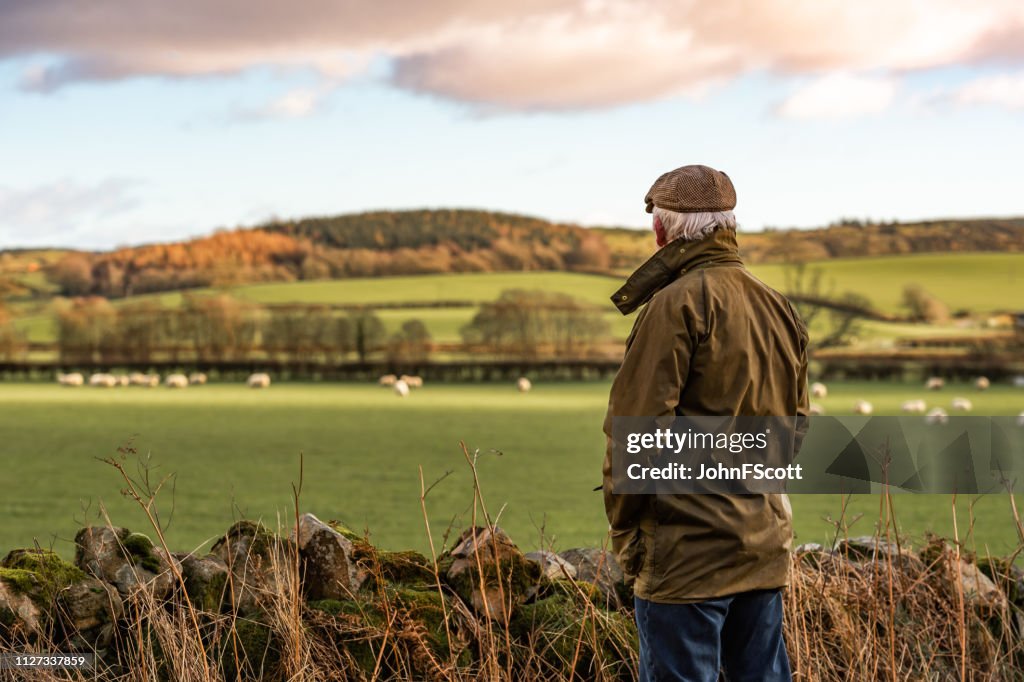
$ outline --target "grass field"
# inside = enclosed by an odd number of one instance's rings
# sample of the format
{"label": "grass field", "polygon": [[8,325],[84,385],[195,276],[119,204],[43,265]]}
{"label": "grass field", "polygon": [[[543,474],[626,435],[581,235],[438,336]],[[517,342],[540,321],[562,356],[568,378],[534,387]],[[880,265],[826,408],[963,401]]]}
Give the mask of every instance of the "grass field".
{"label": "grass field", "polygon": [[[615,338],[626,338],[633,318],[620,316],[610,305],[609,297],[621,283],[617,278],[566,272],[518,272],[429,275],[246,285],[227,289],[232,295],[261,304],[298,302],[331,304],[417,302],[448,300],[480,302],[494,300],[506,289],[521,288],[562,292],[589,303],[607,308],[605,317]],[[904,285],[917,283],[946,303],[951,310],[966,309],[976,312],[1015,309],[1024,291],[1024,254],[933,254],[857,259],[833,259],[808,266],[824,268],[823,285],[832,296],[851,291],[867,296],[878,309],[898,314]],[[459,330],[471,320],[476,308],[454,308],[446,309],[395,309],[378,311],[390,332],[396,331],[404,321],[413,317],[423,320],[436,341],[446,343],[460,340]],[[868,321],[862,324],[861,338],[868,345],[901,337],[977,333],[977,329]],[[22,314],[16,324],[31,342],[46,342],[54,340],[55,330],[51,316],[37,307]],[[785,290],[786,280],[783,265],[753,266],[753,272],[771,286]],[[156,295],[167,306],[180,304],[180,292]],[[823,316],[817,326],[827,324]],[[824,331],[812,327],[812,333]]]}
{"label": "grass field", "polygon": [[[215,538],[238,516],[259,517],[273,524],[290,510],[291,481],[297,481],[300,451],[305,457],[304,510],[370,530],[373,538],[387,548],[427,548],[419,505],[419,465],[428,484],[452,470],[429,494],[428,506],[435,533],[441,534],[454,516],[457,530],[469,524],[467,509],[472,497],[469,472],[458,445],[460,439],[481,452],[479,468],[487,504],[522,547],[539,546],[542,526],[559,547],[600,544],[606,527],[600,493],[591,491],[599,482],[604,443],[600,428],[607,400],[608,383],[540,385],[527,395],[505,385],[429,385],[404,401],[373,385],[279,384],[264,392],[233,385],[214,385],[177,392],[164,389],[65,389],[53,385],[0,384],[0,472],[1,552],[37,541],[70,555],[73,532],[105,507],[116,524],[143,529],[142,516],[117,493],[122,487],[114,470],[96,459],[117,455],[117,448],[131,441],[140,453],[150,453],[156,474],[176,473],[175,484],[163,492],[164,518],[171,521],[169,537],[175,548],[191,548]],[[898,495],[895,501],[903,531],[917,538],[926,530],[952,535],[951,497]],[[973,543],[1003,554],[1017,546],[1006,495],[976,499]],[[873,401],[878,412],[896,412],[901,401],[924,393],[917,387],[877,384],[834,384],[824,404],[833,415],[846,412],[859,397]],[[826,518],[838,516],[840,505],[836,496],[793,496],[797,542],[826,541],[834,530]],[[984,394],[970,393],[978,414],[1015,414],[1024,408],[1024,391],[999,386]],[[866,496],[853,500],[852,513],[864,515],[851,532],[871,533],[879,498]],[[975,500],[961,498],[960,533],[970,527],[967,509]],[[944,402],[970,388],[954,385],[939,395]]]}
{"label": "grass field", "polygon": [[[834,294],[855,292],[867,297],[879,310],[899,314],[903,287],[909,284],[917,284],[947,304],[951,310],[961,308],[982,312],[1019,307],[1024,290],[1024,254],[968,253],[949,253],[839,259],[809,263],[808,270],[820,268],[824,271],[822,285]],[[608,298],[621,284],[618,278],[572,273],[523,272],[503,273],[433,275],[241,286],[233,290],[238,296],[262,303],[277,303],[299,301],[311,303],[373,302],[452,300],[486,301],[495,299],[502,290],[513,288],[535,288],[568,293],[581,300],[600,305],[608,305]],[[754,274],[773,287],[785,289],[785,268],[781,265],[759,265],[750,267]]]}

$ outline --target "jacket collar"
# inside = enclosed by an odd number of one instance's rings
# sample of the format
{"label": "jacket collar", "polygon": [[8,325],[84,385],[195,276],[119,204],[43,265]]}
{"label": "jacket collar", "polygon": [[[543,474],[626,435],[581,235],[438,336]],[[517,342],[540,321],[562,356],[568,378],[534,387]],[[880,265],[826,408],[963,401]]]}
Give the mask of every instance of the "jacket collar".
{"label": "jacket collar", "polygon": [[647,302],[659,290],[687,271],[714,264],[725,263],[742,264],[734,231],[729,229],[716,229],[712,234],[696,242],[679,239],[672,241],[660,249],[633,273],[610,299],[623,315],[628,315]]}

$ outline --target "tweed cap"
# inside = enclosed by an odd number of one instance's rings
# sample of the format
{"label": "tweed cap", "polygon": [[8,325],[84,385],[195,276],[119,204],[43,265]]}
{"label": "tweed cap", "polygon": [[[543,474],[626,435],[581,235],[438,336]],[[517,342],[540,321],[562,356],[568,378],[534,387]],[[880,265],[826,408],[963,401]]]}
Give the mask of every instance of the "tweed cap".
{"label": "tweed cap", "polygon": [[655,181],[645,197],[646,211],[652,214],[654,206],[677,212],[710,212],[732,210],[736,204],[736,193],[730,178],[723,172],[701,165],[687,165],[663,174]]}

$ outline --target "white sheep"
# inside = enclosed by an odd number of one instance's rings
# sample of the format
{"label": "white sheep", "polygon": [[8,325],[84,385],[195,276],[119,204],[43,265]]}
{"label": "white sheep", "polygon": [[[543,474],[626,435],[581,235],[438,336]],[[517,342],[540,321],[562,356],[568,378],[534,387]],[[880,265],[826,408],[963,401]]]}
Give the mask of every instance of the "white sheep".
{"label": "white sheep", "polygon": [[112,388],[117,386],[117,379],[112,374],[106,373],[95,373],[90,376],[89,385],[93,387]]}
{"label": "white sheep", "polygon": [[941,407],[937,407],[929,411],[925,418],[925,422],[930,425],[940,425],[948,423],[948,414]]}
{"label": "white sheep", "polygon": [[406,383],[409,388],[421,388],[423,385],[423,381],[422,377],[413,375],[402,375],[398,380]]}
{"label": "white sheep", "polygon": [[57,380],[60,385],[64,386],[79,387],[84,385],[84,378],[82,374],[77,372],[65,374],[57,372]]}
{"label": "white sheep", "polygon": [[194,372],[189,375],[188,379],[188,383],[192,385],[206,385],[208,378],[206,374],[201,372]]}
{"label": "white sheep", "polygon": [[811,397],[818,399],[822,399],[826,398],[828,394],[828,390],[825,384],[820,382],[816,382],[811,385],[810,389],[811,393]]}
{"label": "white sheep", "polygon": [[399,379],[395,381],[392,388],[395,394],[400,397],[404,398],[408,396],[410,391],[409,386],[403,379]]}
{"label": "white sheep", "polygon": [[269,375],[265,373],[254,373],[247,378],[247,386],[251,388],[258,389],[268,388],[271,384],[271,380]]}
{"label": "white sheep", "polygon": [[174,374],[171,374],[166,377],[164,382],[166,387],[176,389],[188,388],[189,382],[188,377],[183,374],[178,373]]}
{"label": "white sheep", "polygon": [[914,400],[909,400],[902,403],[902,411],[908,413],[917,413],[922,414],[928,409],[925,401],[921,399],[912,399]]}
{"label": "white sheep", "polygon": [[128,377],[129,385],[136,386],[149,386],[149,381],[147,375],[139,372],[132,372]]}
{"label": "white sheep", "polygon": [[1021,427],[1024,427],[1024,411],[1023,411],[1018,415],[1017,420],[1017,425]]}
{"label": "white sheep", "polygon": [[978,391],[984,391],[989,389],[991,384],[990,380],[987,377],[981,376],[975,380],[975,386]]}
{"label": "white sheep", "polygon": [[808,414],[811,416],[821,416],[825,414],[825,409],[820,404],[814,403],[809,404]]}
{"label": "white sheep", "polygon": [[151,373],[146,375],[146,383],[143,385],[150,388],[154,388],[160,385],[160,375],[156,373]]}
{"label": "white sheep", "polygon": [[130,381],[129,376],[125,374],[120,374],[116,376],[118,386],[130,386]]}
{"label": "white sheep", "polygon": [[926,390],[940,390],[944,387],[945,383],[943,378],[938,377],[930,377],[926,382],[925,386]]}
{"label": "white sheep", "polygon": [[393,387],[395,383],[398,379],[395,374],[387,374],[381,376],[378,381],[378,384],[383,387]]}
{"label": "white sheep", "polygon": [[532,383],[528,378],[524,377],[519,377],[516,383],[517,390],[521,393],[525,393],[530,391],[532,387]]}
{"label": "white sheep", "polygon": [[870,402],[863,400],[858,400],[854,406],[854,413],[858,415],[871,415],[873,412],[873,406]]}
{"label": "white sheep", "polygon": [[954,397],[951,404],[953,410],[964,411],[970,411],[973,407],[972,403],[969,399],[962,397]]}

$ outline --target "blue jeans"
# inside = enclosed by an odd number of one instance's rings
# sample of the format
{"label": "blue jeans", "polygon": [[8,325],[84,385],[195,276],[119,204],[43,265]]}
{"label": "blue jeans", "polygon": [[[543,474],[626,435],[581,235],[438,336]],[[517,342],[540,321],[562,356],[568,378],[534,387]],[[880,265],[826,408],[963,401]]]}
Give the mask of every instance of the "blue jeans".
{"label": "blue jeans", "polygon": [[792,680],[782,632],[782,592],[776,589],[746,592],[690,604],[662,604],[635,598],[635,612],[640,642],[640,682],[717,682],[721,668],[728,682],[775,682]]}

